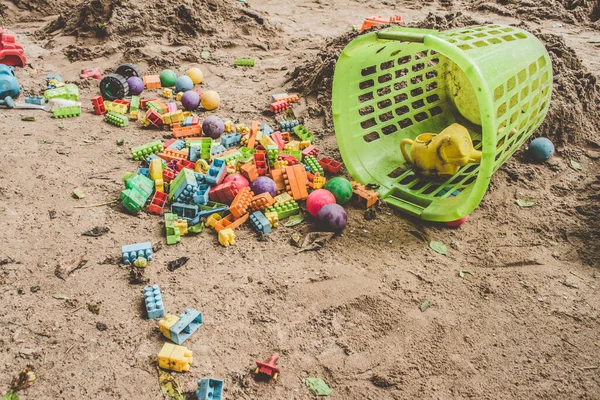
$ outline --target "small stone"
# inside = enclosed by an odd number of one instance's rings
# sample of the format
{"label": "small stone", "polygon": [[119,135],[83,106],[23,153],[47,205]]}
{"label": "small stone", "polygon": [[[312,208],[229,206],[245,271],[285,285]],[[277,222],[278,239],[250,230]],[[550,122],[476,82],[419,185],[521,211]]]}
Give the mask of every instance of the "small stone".
{"label": "small stone", "polygon": [[97,322],[96,324],[96,328],[100,331],[104,331],[108,329],[107,325],[101,322]]}

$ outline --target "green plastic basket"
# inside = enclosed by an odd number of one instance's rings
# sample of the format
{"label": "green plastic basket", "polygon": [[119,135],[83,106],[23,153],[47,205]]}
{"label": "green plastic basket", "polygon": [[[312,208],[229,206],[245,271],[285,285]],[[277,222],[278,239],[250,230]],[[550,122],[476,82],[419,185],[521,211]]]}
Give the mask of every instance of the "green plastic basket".
{"label": "green plastic basket", "polygon": [[[344,163],[354,179],[364,184],[379,184],[379,195],[389,204],[425,220],[444,222],[455,221],[471,213],[483,198],[493,173],[522,145],[542,122],[548,110],[551,95],[552,75],[551,61],[542,43],[530,33],[514,27],[491,25],[443,31],[395,27],[360,36],[351,42],[340,55],[334,75],[332,106],[336,136]],[[438,181],[417,177],[401,155],[399,144],[405,138],[413,139],[422,133],[438,133],[454,122],[464,125],[470,132],[475,148],[482,151],[481,164],[468,164],[450,179]]]}

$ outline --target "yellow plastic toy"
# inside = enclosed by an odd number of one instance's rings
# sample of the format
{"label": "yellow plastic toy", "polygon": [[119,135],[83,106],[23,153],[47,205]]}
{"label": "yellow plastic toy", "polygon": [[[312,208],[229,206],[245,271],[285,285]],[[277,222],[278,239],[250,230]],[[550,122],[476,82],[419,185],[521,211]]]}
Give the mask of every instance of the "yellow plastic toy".
{"label": "yellow plastic toy", "polygon": [[230,120],[228,120],[224,122],[224,132],[231,133],[235,132],[235,127],[234,123]]}
{"label": "yellow plastic toy", "polygon": [[218,234],[218,240],[221,245],[225,247],[227,247],[230,245],[235,245],[235,235],[234,231],[230,228],[226,228],[228,229],[222,229]]}
{"label": "yellow plastic toy", "polygon": [[180,346],[169,343],[165,343],[158,355],[158,363],[160,368],[166,369],[178,372],[188,372],[193,361],[193,352],[184,346]]}
{"label": "yellow plastic toy", "polygon": [[170,99],[173,95],[173,90],[169,88],[165,88],[163,91],[162,96],[167,99]]}
{"label": "yellow plastic toy", "polygon": [[272,228],[277,228],[279,220],[278,221],[278,216],[277,212],[265,212],[264,214],[267,219],[270,223]]}
{"label": "yellow plastic toy", "polygon": [[159,321],[159,328],[161,332],[165,337],[169,339],[171,338],[170,334],[170,330],[180,319],[178,316],[167,314],[164,318]]}
{"label": "yellow plastic toy", "polygon": [[318,173],[316,173],[314,178],[313,181],[313,188],[316,189],[320,189],[324,187],[326,182],[326,178]]}
{"label": "yellow plastic toy", "polygon": [[195,172],[207,173],[209,169],[209,166],[206,160],[202,159],[201,159],[197,161],[194,168]]}
{"label": "yellow plastic toy", "polygon": [[176,101],[181,101],[182,97],[184,93],[185,92],[178,92],[176,96]]}
{"label": "yellow plastic toy", "polygon": [[162,178],[154,181],[155,183],[155,189],[156,191],[164,193],[165,192],[164,181]]}
{"label": "yellow plastic toy", "polygon": [[213,229],[215,228],[215,224],[220,220],[223,218],[218,214],[216,213],[213,214],[211,214],[207,219],[205,223],[205,226]]}
{"label": "yellow plastic toy", "polygon": [[186,75],[192,79],[194,86],[203,82],[203,74],[202,72],[199,68],[195,67],[191,67],[186,73]]}
{"label": "yellow plastic toy", "polygon": [[201,104],[205,109],[209,111],[214,110],[218,108],[220,104],[220,98],[219,94],[215,91],[211,90],[207,90],[209,91],[204,92],[201,97]]}
{"label": "yellow plastic toy", "polygon": [[[412,164],[415,173],[426,177],[437,178],[449,178],[456,174],[461,167],[469,163],[479,163],[481,159],[481,151],[475,150],[468,130],[462,125],[454,123],[438,134],[425,133],[418,136],[414,141],[410,139],[405,139],[400,142],[400,149],[407,163]],[[406,151],[409,144],[411,147],[410,154]]]}
{"label": "yellow plastic toy", "polygon": [[151,161],[149,165],[149,177],[154,181],[158,180],[163,178],[163,174],[162,161],[160,158],[156,158],[152,160]]}

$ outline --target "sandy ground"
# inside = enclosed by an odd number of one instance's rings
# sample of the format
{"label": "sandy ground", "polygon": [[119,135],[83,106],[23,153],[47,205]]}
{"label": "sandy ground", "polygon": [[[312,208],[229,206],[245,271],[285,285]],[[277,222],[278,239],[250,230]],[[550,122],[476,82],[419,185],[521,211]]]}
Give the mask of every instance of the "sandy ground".
{"label": "sandy ground", "polygon": [[[164,341],[154,321],[146,320],[140,286],[128,284],[128,269],[110,261],[120,257],[120,245],[148,240],[161,247],[146,271],[151,283],[160,283],[168,313],[177,314],[190,306],[202,311],[205,325],[184,344],[194,352],[194,363],[189,373],[175,374],[185,391],[194,391],[198,378],[210,376],[225,379],[227,399],[311,399],[301,377],[321,376],[333,389],[332,399],[600,399],[600,372],[598,243],[591,232],[593,222],[584,211],[599,200],[598,139],[567,148],[548,165],[531,164],[519,153],[495,175],[488,194],[467,223],[455,231],[409,218],[384,206],[378,206],[375,220],[366,220],[363,209],[349,208],[349,228],[319,251],[298,253],[288,240],[293,232],[305,233],[318,229],[310,222],[295,228],[281,228],[261,242],[249,227],[239,230],[237,246],[223,249],[211,233],[185,238],[177,246],[166,246],[159,217],[142,213],[136,217],[124,214],[119,207],[73,208],[117,199],[122,186],[121,175],[138,167],[128,159],[129,148],[163,136],[166,132],[140,130],[135,124],[118,130],[90,113],[89,98],[96,94],[97,82],[81,84],[85,113],[79,118],[57,121],[40,112],[0,110],[2,146],[0,193],[3,225],[0,235],[0,391],[5,394],[14,375],[28,364],[36,368],[37,382],[19,394],[21,399],[161,399],[155,359]],[[369,14],[398,14],[414,22],[430,11],[447,12],[448,8],[432,1],[418,10],[403,2],[320,0],[301,2],[267,0],[251,4],[278,31],[277,35],[212,49],[212,60],[199,64],[205,73],[204,87],[218,90],[224,102],[217,115],[246,122],[256,119],[273,122],[263,114],[270,94],[286,89],[286,73],[312,60],[326,39],[347,31]],[[28,23],[28,11],[18,11],[22,16],[6,26],[15,30],[33,68],[17,71],[26,94],[41,94],[46,73],[58,72],[68,81],[77,81],[81,67],[114,68],[124,57],[118,50],[93,60],[70,63],[63,50],[77,41],[65,35],[39,41],[35,32],[53,18],[48,16]],[[544,31],[562,34],[596,76],[600,61],[599,48],[588,42],[600,39],[598,31],[548,19],[540,24]],[[309,118],[307,110],[316,104],[309,97],[295,109],[316,133],[322,153],[339,158],[334,133],[324,129],[323,117]],[[280,351],[281,377],[277,383],[255,382],[250,376],[255,360],[265,360]],[[89,263],[63,281],[53,274],[57,264],[82,255]],[[186,69],[180,47],[164,45],[145,50]],[[232,68],[234,58],[251,55],[259,59],[255,69]],[[96,239],[80,235],[95,226],[109,226],[110,232]],[[166,263],[182,255],[191,259],[184,267],[169,273]],[[443,241],[449,248],[445,257],[428,248],[430,240]],[[511,17],[472,13],[476,18],[511,23]],[[514,203],[517,198],[532,199],[537,205],[523,210]],[[569,157],[577,157],[584,171],[569,168]],[[87,197],[77,201],[70,193],[80,187]],[[88,311],[87,303],[101,305],[98,316]],[[425,298],[432,304],[424,313],[418,308]],[[137,64],[146,71],[153,65],[150,59]],[[20,121],[26,115],[36,115],[36,122]],[[205,48],[192,46],[187,51],[197,54]],[[468,269],[473,275],[457,276],[460,269]],[[108,330],[97,330],[97,323],[107,324]],[[269,50],[264,42],[277,43]]]}

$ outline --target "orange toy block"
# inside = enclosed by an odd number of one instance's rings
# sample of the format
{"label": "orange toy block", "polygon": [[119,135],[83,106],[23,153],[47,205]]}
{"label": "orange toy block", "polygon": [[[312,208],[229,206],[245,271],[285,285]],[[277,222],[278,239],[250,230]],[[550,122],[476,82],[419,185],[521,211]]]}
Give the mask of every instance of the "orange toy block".
{"label": "orange toy block", "polygon": [[388,18],[384,18],[380,16],[371,16],[373,17],[368,17],[364,20],[359,32],[361,32],[374,26],[387,24],[396,22],[397,23],[402,22],[402,16],[396,16]]}
{"label": "orange toy block", "polygon": [[161,88],[161,84],[159,75],[147,75],[142,78],[146,89],[159,89]]}
{"label": "orange toy block", "polygon": [[245,146],[251,149],[255,147],[257,134],[260,128],[261,123],[257,121],[252,121],[250,131],[250,135],[248,139],[248,144]]}
{"label": "orange toy block", "polygon": [[288,166],[285,170],[284,176],[286,188],[286,191],[291,194],[294,200],[304,200],[308,198],[308,192],[307,188],[308,182],[306,171],[303,165],[299,164],[292,166]]}
{"label": "orange toy block", "polygon": [[299,96],[294,94],[295,95],[283,96],[275,96],[274,99],[276,102],[283,101],[284,101],[290,104],[299,101]]}
{"label": "orange toy block", "polygon": [[185,138],[190,137],[201,136],[202,134],[202,130],[200,125],[191,125],[193,126],[179,127],[173,127],[172,132],[174,137],[179,139],[180,138]]}
{"label": "orange toy block", "polygon": [[229,210],[235,218],[239,218],[245,214],[246,214],[251,202],[251,200],[254,194],[249,187],[244,187],[238,191],[232,202],[229,207]]}
{"label": "orange toy block", "polygon": [[187,151],[179,150],[171,148],[165,148],[162,152],[157,154],[159,157],[167,161],[178,160],[187,160],[188,158],[188,153]]}
{"label": "orange toy block", "polygon": [[246,222],[249,218],[249,214],[247,213],[237,219],[231,214],[215,223],[215,231],[219,232],[224,229],[230,228],[232,230],[240,226]]}
{"label": "orange toy block", "polygon": [[250,207],[250,212],[260,211],[265,209],[273,205],[274,205],[275,201],[271,194],[267,192],[254,196],[251,200]]}
{"label": "orange toy block", "polygon": [[274,181],[276,184],[277,189],[278,193],[280,193],[286,190],[285,178],[284,177],[285,169],[275,169],[271,170],[271,177]]}
{"label": "orange toy block", "polygon": [[355,181],[351,181],[351,185],[353,189],[353,192],[355,196],[355,202],[360,205],[364,207],[368,208],[372,206],[377,202],[378,198],[378,193],[373,190],[368,189],[363,185]]}
{"label": "orange toy block", "polygon": [[249,162],[245,164],[239,169],[241,170],[241,174],[252,182],[257,179],[259,175],[255,166],[252,162]]}

